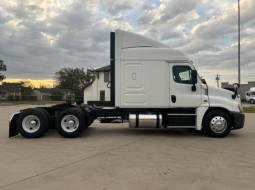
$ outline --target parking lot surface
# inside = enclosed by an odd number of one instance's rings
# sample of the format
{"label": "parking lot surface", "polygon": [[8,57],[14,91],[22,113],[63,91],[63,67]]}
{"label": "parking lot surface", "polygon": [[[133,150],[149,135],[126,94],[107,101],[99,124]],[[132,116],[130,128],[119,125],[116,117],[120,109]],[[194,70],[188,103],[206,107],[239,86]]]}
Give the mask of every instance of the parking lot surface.
{"label": "parking lot surface", "polygon": [[8,124],[11,114],[21,109],[36,106],[26,105],[18,105],[16,106],[0,106],[0,189],[11,190],[53,189],[66,190],[74,189],[91,190],[131,190],[180,189],[233,190],[248,189],[255,190],[255,114],[246,114],[245,127],[240,130],[232,131],[228,137],[220,139],[205,137],[201,131],[179,129],[175,130],[155,129],[129,129],[127,124],[101,124],[96,120],[79,138],[67,139],[60,137],[55,130],[50,130],[43,138],[33,139],[28,139],[18,136],[8,139]]}

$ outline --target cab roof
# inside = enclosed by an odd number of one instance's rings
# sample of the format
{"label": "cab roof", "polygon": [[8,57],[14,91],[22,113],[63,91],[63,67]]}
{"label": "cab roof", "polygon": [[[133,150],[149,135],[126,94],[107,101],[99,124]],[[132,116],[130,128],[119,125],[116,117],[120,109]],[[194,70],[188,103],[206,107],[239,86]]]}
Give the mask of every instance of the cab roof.
{"label": "cab roof", "polygon": [[160,60],[172,62],[191,62],[190,60],[182,51],[175,49],[170,48],[169,46],[163,43],[147,37],[137,34],[117,29],[115,32],[115,59],[128,60]]}

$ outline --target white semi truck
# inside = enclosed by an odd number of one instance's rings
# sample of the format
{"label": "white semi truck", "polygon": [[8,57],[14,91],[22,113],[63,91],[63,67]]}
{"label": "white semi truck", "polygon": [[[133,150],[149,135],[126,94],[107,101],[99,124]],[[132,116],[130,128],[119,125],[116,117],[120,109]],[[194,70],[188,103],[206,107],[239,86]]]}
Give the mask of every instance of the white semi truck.
{"label": "white semi truck", "polygon": [[246,101],[250,103],[250,104],[254,104],[255,102],[255,87],[251,87],[249,91],[246,92]]}
{"label": "white semi truck", "polygon": [[41,107],[30,109],[26,109],[14,114],[10,120],[10,129],[9,138],[19,134],[28,138],[34,138],[42,136],[51,128],[56,129],[58,133],[64,137],[76,137],[92,124],[95,119],[99,119],[103,123],[111,123],[129,121],[129,128],[174,128],[178,129],[183,128],[192,128],[198,130],[202,130],[208,135],[212,137],[225,137],[233,130],[243,128],[245,118],[241,104],[240,97],[237,92],[239,85],[234,83],[235,92],[233,92],[204,84],[201,80],[192,62],[184,53],[179,50],[173,49],[162,43],[146,37],[129,32],[120,30],[110,33],[110,55],[111,77],[110,87],[111,95],[111,107],[100,108],[95,106],[91,107],[82,105],[82,101],[76,101],[76,105],[70,102],[49,107]]}

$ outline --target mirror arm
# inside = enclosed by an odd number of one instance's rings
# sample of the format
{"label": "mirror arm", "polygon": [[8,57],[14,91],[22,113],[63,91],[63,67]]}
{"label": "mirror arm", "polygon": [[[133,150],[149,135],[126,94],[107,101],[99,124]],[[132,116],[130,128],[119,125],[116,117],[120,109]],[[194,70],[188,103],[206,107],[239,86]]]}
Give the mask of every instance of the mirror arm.
{"label": "mirror arm", "polygon": [[235,91],[235,93],[236,94],[232,95],[232,99],[235,99],[237,95]]}
{"label": "mirror arm", "polygon": [[193,92],[196,91],[196,85],[194,83],[191,88],[191,89]]}
{"label": "mirror arm", "polygon": [[[240,89],[240,84],[235,83],[234,86],[235,90],[235,94],[233,96],[232,94],[232,99],[235,99],[237,97],[238,93],[237,92],[239,87]],[[235,86],[236,86],[236,87],[235,88]]]}

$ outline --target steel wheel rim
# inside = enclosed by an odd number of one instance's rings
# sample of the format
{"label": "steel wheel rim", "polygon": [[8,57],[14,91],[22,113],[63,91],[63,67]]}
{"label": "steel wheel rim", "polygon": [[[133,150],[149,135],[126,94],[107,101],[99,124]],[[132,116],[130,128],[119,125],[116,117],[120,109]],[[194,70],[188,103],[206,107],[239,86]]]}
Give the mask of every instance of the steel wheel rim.
{"label": "steel wheel rim", "polygon": [[29,115],[25,117],[22,122],[22,126],[23,130],[29,133],[34,133],[39,130],[40,126],[40,120],[37,116],[33,115]]}
{"label": "steel wheel rim", "polygon": [[224,117],[220,116],[216,116],[214,117],[213,117],[210,123],[210,126],[213,132],[218,133],[223,133],[227,128],[227,123]]}
{"label": "steel wheel rim", "polygon": [[79,126],[79,121],[77,117],[73,115],[66,115],[61,121],[61,125],[62,129],[66,132],[71,133],[77,130]]}

